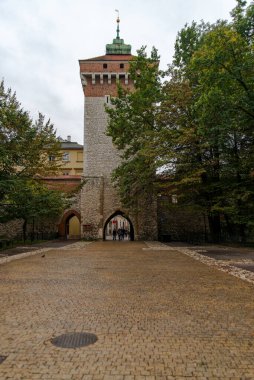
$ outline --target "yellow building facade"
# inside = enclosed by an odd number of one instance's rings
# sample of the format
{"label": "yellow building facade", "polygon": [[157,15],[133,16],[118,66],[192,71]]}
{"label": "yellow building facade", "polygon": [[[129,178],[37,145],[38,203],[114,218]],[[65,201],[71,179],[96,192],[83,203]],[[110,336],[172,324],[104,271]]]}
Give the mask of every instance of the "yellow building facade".
{"label": "yellow building facade", "polygon": [[67,140],[60,140],[61,142],[62,160],[62,164],[60,169],[60,173],[63,175],[79,176],[83,175],[83,145],[81,145],[76,142],[72,142],[71,140],[71,136],[67,136]]}
{"label": "yellow building facade", "polygon": [[[56,190],[60,190],[67,193],[75,190],[80,185],[83,172],[83,145],[79,144],[76,142],[71,141],[71,136],[67,136],[66,140],[59,138],[61,144],[60,149],[62,156],[58,173],[56,175],[43,178],[44,182],[49,189]],[[81,231],[79,207],[76,204],[64,212],[59,221],[58,230],[59,237],[67,239],[79,239],[81,236]],[[48,160],[54,160],[54,157],[49,157]]]}

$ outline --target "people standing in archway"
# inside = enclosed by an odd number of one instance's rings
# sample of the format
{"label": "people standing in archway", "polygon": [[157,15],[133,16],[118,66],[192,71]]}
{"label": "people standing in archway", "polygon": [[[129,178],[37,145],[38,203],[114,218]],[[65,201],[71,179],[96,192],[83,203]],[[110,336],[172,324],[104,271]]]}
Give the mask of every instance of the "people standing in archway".
{"label": "people standing in archway", "polygon": [[120,211],[117,211],[109,217],[106,221],[104,225],[103,234],[103,239],[106,240],[134,240],[134,231],[132,223],[128,216],[124,214],[124,213]]}

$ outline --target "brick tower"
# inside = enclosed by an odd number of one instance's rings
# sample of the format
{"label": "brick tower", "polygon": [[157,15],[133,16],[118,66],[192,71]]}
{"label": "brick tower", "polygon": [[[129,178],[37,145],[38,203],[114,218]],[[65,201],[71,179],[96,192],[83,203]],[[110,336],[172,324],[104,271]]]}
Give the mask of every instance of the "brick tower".
{"label": "brick tower", "polygon": [[[137,239],[145,237],[141,230],[142,221],[139,220],[141,216],[135,215],[129,215],[128,211],[123,208],[116,191],[111,184],[111,173],[119,164],[120,159],[118,151],[113,145],[111,138],[105,134],[108,116],[105,111],[105,104],[110,104],[110,96],[117,96],[117,83],[119,82],[127,88],[133,89],[133,83],[128,75],[129,63],[133,58],[130,45],[125,44],[123,39],[119,37],[119,16],[117,19],[117,35],[112,44],[106,45],[106,55],[83,60],[79,60],[81,81],[84,94],[84,179],[86,181],[81,193],[81,237],[86,238],[103,238],[108,221],[115,215],[122,215],[127,218],[131,226],[131,237]],[[154,238],[157,238],[157,218],[156,213],[151,212],[153,221]]]}

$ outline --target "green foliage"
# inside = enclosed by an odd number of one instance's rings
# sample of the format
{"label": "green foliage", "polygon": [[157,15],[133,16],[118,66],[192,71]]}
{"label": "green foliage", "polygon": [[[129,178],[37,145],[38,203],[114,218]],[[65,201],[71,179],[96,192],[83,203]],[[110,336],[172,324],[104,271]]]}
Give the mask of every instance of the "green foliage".
{"label": "green foliage", "polygon": [[[53,126],[49,120],[45,122],[43,115],[39,114],[38,120],[33,122],[27,111],[23,110],[14,93],[9,88],[6,92],[3,80],[0,85],[0,200],[1,204],[0,223],[15,218],[22,218],[24,221],[24,238],[26,231],[26,226],[27,222],[35,219],[40,221],[58,216],[63,209],[66,201],[61,193],[52,191],[43,186],[42,183],[34,179],[46,174],[48,175],[57,172],[60,164],[61,153],[59,149],[60,145]],[[55,156],[55,161],[49,161],[49,156]]]}
{"label": "green foliage", "polygon": [[[158,57],[155,49],[148,59],[144,47],[139,51],[138,56],[131,64],[130,73],[135,82],[135,91],[130,93],[119,87],[119,97],[112,101],[113,107],[108,108],[109,118],[108,133],[120,150],[123,160],[114,173],[114,178],[124,202],[130,206],[136,202],[140,194],[157,191],[156,177],[163,177],[161,192],[177,193],[180,201],[191,206],[200,208],[206,213],[214,240],[219,240],[222,220],[229,234],[240,234],[244,241],[246,231],[254,225],[254,52],[253,48],[254,24],[254,3],[246,7],[246,1],[237,0],[237,6],[232,10],[232,22],[218,20],[214,25],[193,22],[190,26],[186,25],[178,34],[176,39],[174,60],[166,74],[158,70]],[[162,81],[167,73],[168,81]],[[170,178],[169,182],[165,184],[165,178]]]}
{"label": "green foliage", "polygon": [[26,227],[28,222],[43,223],[56,220],[65,208],[67,207],[68,203],[66,196],[58,191],[50,190],[41,183],[31,179],[30,180],[18,179],[13,185],[11,194],[8,194],[3,201],[4,201],[1,206],[0,222],[5,222],[14,219],[23,219],[24,222],[23,227],[24,240],[26,240]]}
{"label": "green foliage", "polygon": [[237,4],[235,8],[232,10],[231,15],[233,19],[233,26],[237,32],[238,33],[243,37],[250,42],[252,41],[253,43],[254,31],[254,6],[253,2],[246,8],[247,1],[243,0],[236,0]]}
{"label": "green foliage", "polygon": [[173,66],[184,70],[188,64],[193,54],[198,48],[201,45],[204,34],[209,30],[210,24],[202,22],[199,24],[193,21],[191,25],[189,26],[186,24],[184,28],[178,33],[176,40],[175,47],[175,51],[173,63]]}
{"label": "green foliage", "polygon": [[[171,69],[171,78],[170,83],[176,79],[180,91],[183,83],[189,86],[191,94],[191,100],[185,111],[191,116],[183,127],[180,119],[177,115],[177,122],[173,121],[169,127],[172,148],[170,150],[173,157],[175,152],[175,164],[169,172],[173,174],[178,191],[190,200],[203,206],[207,213],[214,238],[218,240],[220,231],[220,217],[223,216],[231,233],[236,226],[240,226],[239,232],[244,236],[244,230],[253,225],[254,217],[254,208],[253,204],[254,194],[253,172],[254,152],[254,85],[253,16],[253,4],[245,10],[246,1],[237,1],[237,6],[232,12],[233,22],[220,21],[206,29],[201,30],[197,24],[193,23],[191,27],[186,26],[184,30],[179,34],[176,46],[182,46],[176,52],[176,58]],[[165,88],[170,98],[172,90],[172,84]],[[179,113],[179,107],[177,102],[176,107]],[[170,124],[172,115],[168,119]]]}
{"label": "green foliage", "polygon": [[33,217],[40,219],[42,219],[50,217],[54,218],[58,216],[65,206],[64,202],[64,198],[62,194],[57,191],[50,190],[39,182],[35,181],[31,179],[32,180],[20,180],[16,181],[11,195],[5,201],[5,215],[1,215],[2,221],[4,218],[10,219],[17,218],[21,218],[29,220]]}
{"label": "green foliage", "polygon": [[[33,122],[27,111],[23,110],[20,104],[17,100],[15,92],[14,95],[9,88],[6,92],[3,80],[0,85],[0,201],[6,193],[10,192],[16,179],[21,178],[28,178],[37,175],[43,175],[56,172],[58,169],[61,155],[59,150],[60,144],[57,139],[53,126],[49,120],[45,123],[44,116],[40,114],[37,121]],[[49,161],[48,156],[55,156],[55,161]]]}
{"label": "green foliage", "polygon": [[110,116],[109,120],[107,133],[112,137],[113,142],[121,152],[122,162],[113,174],[113,178],[119,190],[122,201],[129,207],[137,207],[139,197],[147,193],[153,192],[155,180],[155,158],[152,151],[147,148],[154,132],[157,128],[156,121],[156,115],[158,111],[157,105],[161,98],[161,90],[160,73],[158,68],[159,58],[156,48],[152,50],[150,57],[148,57],[144,46],[138,52],[138,56],[133,59],[130,64],[130,75],[134,82],[135,90],[130,93],[119,86],[117,98],[112,99],[112,106],[105,108]]}

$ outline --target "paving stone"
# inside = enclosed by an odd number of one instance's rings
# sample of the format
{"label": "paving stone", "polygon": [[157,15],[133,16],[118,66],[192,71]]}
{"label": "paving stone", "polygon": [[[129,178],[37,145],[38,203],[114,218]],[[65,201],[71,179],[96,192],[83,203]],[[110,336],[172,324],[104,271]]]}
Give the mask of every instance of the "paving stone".
{"label": "paving stone", "polygon": [[[64,248],[53,249],[49,247],[44,258],[37,254],[0,265],[0,356],[8,357],[0,365],[0,380],[14,379],[37,380],[141,380],[202,379],[241,380],[254,379],[254,300],[253,283],[235,277],[212,261],[199,262],[200,253],[185,249],[181,250],[154,242],[149,243],[135,242],[97,242],[91,243],[79,242]],[[99,338],[93,345],[77,348],[60,348],[52,345],[51,338],[69,333],[93,333]]]}

